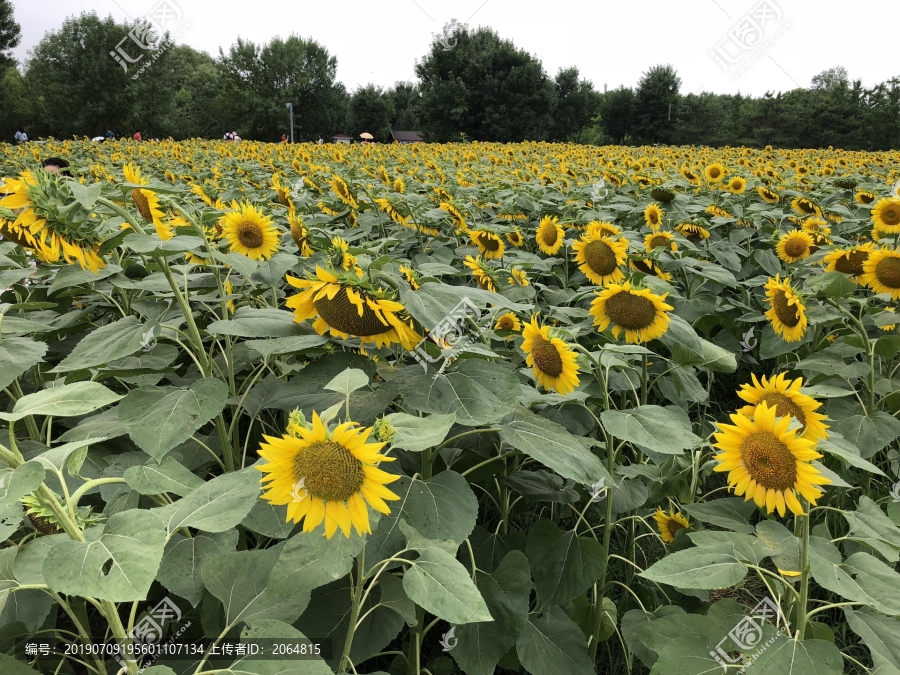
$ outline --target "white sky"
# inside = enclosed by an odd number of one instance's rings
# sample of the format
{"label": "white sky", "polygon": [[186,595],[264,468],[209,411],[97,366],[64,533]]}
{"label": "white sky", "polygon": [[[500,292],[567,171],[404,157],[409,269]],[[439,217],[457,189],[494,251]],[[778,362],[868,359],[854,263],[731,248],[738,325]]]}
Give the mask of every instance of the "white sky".
{"label": "white sky", "polygon": [[[182,19],[167,22],[177,40],[215,56],[220,46],[226,49],[240,36],[258,43],[293,33],[318,40],[338,59],[338,78],[350,91],[369,82],[384,86],[414,78],[414,60],[426,54],[433,34],[440,34],[444,24],[454,18],[473,27],[488,25],[540,59],[551,78],[559,68],[574,65],[599,89],[635,85],[643,71],[659,63],[673,63],[682,80],[682,94],[697,91],[762,95],[766,90],[781,91],[808,85],[813,75],[839,64],[868,86],[900,74],[900,57],[891,27],[899,24],[900,3],[895,0],[857,0],[850,4],[809,0],[765,0],[776,7],[762,25],[762,43],[772,43],[746,71],[737,76],[738,63],[725,72],[710,54],[720,44],[726,55],[753,54],[759,47],[743,52],[728,33],[759,4],[759,0],[638,0],[630,3],[605,1],[548,3],[535,0],[384,0],[345,0],[341,2],[258,0],[237,3],[208,0],[164,0],[178,5]],[[65,17],[92,10],[102,17],[110,14],[118,21],[148,15],[161,0],[13,0],[15,17],[22,27],[22,43],[14,54],[22,62],[46,31],[58,29]]]}

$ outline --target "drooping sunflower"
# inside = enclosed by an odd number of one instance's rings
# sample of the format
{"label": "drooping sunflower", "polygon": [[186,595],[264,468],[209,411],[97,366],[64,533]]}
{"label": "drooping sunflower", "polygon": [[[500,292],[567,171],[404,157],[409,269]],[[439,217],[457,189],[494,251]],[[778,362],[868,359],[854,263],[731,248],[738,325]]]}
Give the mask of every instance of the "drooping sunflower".
{"label": "drooping sunflower", "polygon": [[882,198],[873,207],[871,215],[875,228],[881,232],[887,234],[896,234],[900,233],[900,199],[894,198]]}
{"label": "drooping sunflower", "polygon": [[517,248],[519,248],[523,246],[525,242],[524,238],[520,231],[516,228],[515,230],[506,234],[506,238],[511,245]]}
{"label": "drooping sunflower", "polygon": [[705,209],[705,213],[706,213],[712,216],[717,217],[730,218],[732,214],[724,208],[716,204],[711,204]]}
{"label": "drooping sunflower", "polygon": [[532,315],[530,323],[525,323],[522,335],[524,339],[521,348],[526,355],[526,364],[530,367],[539,385],[547,390],[552,390],[562,395],[572,392],[579,385],[578,370],[575,352],[561,339],[551,335],[549,326],[538,326],[536,315]]}
{"label": "drooping sunflower", "polygon": [[589,231],[573,244],[574,259],[579,266],[579,270],[595,285],[603,285],[608,282],[614,282],[623,279],[624,275],[620,268],[627,260],[628,241],[624,237],[617,240],[610,237],[593,234]]}
{"label": "drooping sunflower", "polygon": [[[881,326],[881,331],[889,332],[895,330],[897,324],[894,323],[890,324]],[[890,306],[886,307],[884,311],[893,314],[896,312],[896,307]]]}
{"label": "drooping sunflower", "polygon": [[754,410],[752,418],[740,412],[730,415],[732,425],[718,423],[721,432],[714,434],[716,441],[713,445],[723,452],[714,457],[719,463],[713,470],[717,472],[728,472],[728,483],[737,496],[744,495],[747,502],[752,498],[758,507],[765,507],[768,513],[776,511],[783,517],[788,509],[798,516],[805,513],[797,495],[803,495],[812,505],[823,494],[818,486],[831,482],[809,463],[822,456],[814,450],[815,441],[797,437],[796,429],[790,429],[791,420],[789,416],[777,418],[777,408],[762,401]]}
{"label": "drooping sunflower", "polygon": [[827,416],[816,412],[823,404],[810,396],[801,392],[803,378],[787,379],[786,373],[781,373],[771,378],[762,375],[761,381],[752,373],[753,384],[745,383],[737,393],[740,398],[750,404],[737,411],[748,417],[752,417],[756,406],[762,402],[775,408],[777,417],[792,416],[802,425],[800,436],[814,442],[828,437],[828,425],[823,423]]}
{"label": "drooping sunflower", "polygon": [[411,267],[404,265],[400,265],[399,270],[414,291],[420,289],[420,282],[419,273]]}
{"label": "drooping sunflower", "polygon": [[505,246],[501,238],[495,233],[485,230],[473,230],[468,233],[472,241],[477,247],[481,255],[486,259],[501,259],[505,251]]}
{"label": "drooping sunflower", "polygon": [[794,342],[802,339],[808,325],[805,307],[796,292],[790,284],[789,277],[781,282],[779,274],[774,279],[770,278],[765,285],[766,291],[766,297],[771,306],[765,315],[770,321],[774,331],[786,342]]}
{"label": "drooping sunflower", "polygon": [[558,217],[554,216],[544,216],[541,220],[537,229],[536,238],[537,244],[541,251],[548,255],[556,254],[562,246],[564,242],[564,232],[558,221]]}
{"label": "drooping sunflower", "polygon": [[858,280],[876,293],[885,293],[890,294],[892,300],[900,300],[900,252],[893,249],[882,248],[873,250],[869,255],[868,259],[863,263],[863,273]]}
{"label": "drooping sunflower", "polygon": [[757,189],[758,193],[763,200],[764,201],[770,204],[775,204],[779,202],[780,198],[779,194],[770,188],[766,187],[761,187]]}
{"label": "drooping sunflower", "polygon": [[676,225],[675,230],[689,241],[693,243],[697,243],[710,237],[710,232],[704,226],[697,222],[684,221]]}
{"label": "drooping sunflower", "polygon": [[511,267],[509,271],[509,277],[508,281],[510,285],[527,286],[531,285],[526,272],[518,267]]}
{"label": "drooping sunflower", "polygon": [[341,278],[317,266],[315,279],[298,279],[287,275],[287,282],[303,291],[288,299],[287,307],[294,310],[294,321],[298,323],[316,317],[313,327],[319,335],[329,332],[340,338],[359,337],[362,345],[373,343],[378,348],[399,342],[405,349],[411,349],[422,339],[413,329],[402,304],[389,298],[384,290],[364,286],[355,273],[344,273]]}
{"label": "drooping sunflower", "polygon": [[494,271],[490,266],[483,262],[480,256],[477,259],[470,255],[467,255],[463,264],[471,270],[474,277],[480,288],[493,292],[497,292],[498,280]]}
{"label": "drooping sunflower", "polygon": [[872,203],[877,199],[876,195],[872,193],[867,191],[861,190],[856,193],[854,197],[855,201],[860,204],[868,205]]}
{"label": "drooping sunflower", "polygon": [[397,177],[393,182],[392,186],[394,191],[401,194],[405,192],[406,188],[405,183],[401,177]]}
{"label": "drooping sunflower", "polygon": [[727,181],[726,189],[733,194],[737,195],[742,194],[745,192],[747,185],[747,180],[740,176],[735,176]]}
{"label": "drooping sunflower", "polygon": [[622,234],[622,229],[613,224],[605,221],[590,221],[585,228],[585,232],[588,236],[607,237],[615,237]]}
{"label": "drooping sunflower", "polygon": [[687,518],[680,512],[675,512],[671,507],[668,513],[665,512],[659,507],[654,515],[654,519],[660,532],[661,537],[665,543],[673,543],[676,535],[679,530],[689,528],[690,524]]}
{"label": "drooping sunflower", "polygon": [[235,200],[231,206],[232,210],[219,220],[222,230],[222,237],[228,240],[231,252],[239,253],[255,260],[264,260],[269,258],[277,252],[279,247],[279,233],[271,217],[265,215],[258,209],[248,202],[238,204]]}
{"label": "drooping sunflower", "polygon": [[650,257],[645,258],[633,258],[629,261],[631,269],[650,276],[654,276],[665,281],[671,281],[672,275],[664,270],[657,262]]}
{"label": "drooping sunflower", "polygon": [[[153,225],[158,236],[163,240],[171,239],[175,234],[163,221],[164,214],[160,206],[160,202],[155,192],[151,190],[141,188],[139,189],[132,189],[130,194],[132,201],[143,219]],[[140,168],[129,164],[124,164],[123,171],[125,178],[128,183],[145,185],[150,183],[141,176]]]}
{"label": "drooping sunflower", "polygon": [[796,197],[791,204],[792,208],[798,213],[805,215],[821,215],[821,208],[811,200],[805,197]]}
{"label": "drooping sunflower", "polygon": [[373,200],[377,206],[382,210],[396,223],[404,227],[408,228],[412,227],[404,215],[386,198],[377,198]]}
{"label": "drooping sunflower", "polygon": [[494,325],[494,330],[505,330],[518,332],[522,330],[522,325],[520,319],[512,312],[508,312],[500,316],[499,316]]}
{"label": "drooping sunflower", "polygon": [[354,209],[358,209],[358,204],[347,182],[341,177],[335,174],[330,183],[332,191],[342,202]]}
{"label": "drooping sunflower", "polygon": [[448,202],[440,202],[439,208],[449,213],[457,229],[457,233],[465,233],[469,231],[469,228],[462,213],[452,204]]}
{"label": "drooping sunflower", "polygon": [[700,180],[700,176],[693,170],[685,166],[683,166],[680,171],[682,176],[691,183],[695,185],[699,184]]}
{"label": "drooping sunflower", "polygon": [[678,246],[674,237],[670,232],[662,231],[649,234],[644,238],[644,247],[647,252],[651,252],[658,247],[667,248],[672,251],[678,251]]}
{"label": "drooping sunflower", "polygon": [[300,216],[292,209],[288,215],[288,220],[290,227],[291,238],[297,246],[299,254],[303,257],[310,257],[314,252],[309,244],[308,235],[308,231]]}
{"label": "drooping sunflower", "polygon": [[646,225],[651,228],[654,232],[658,230],[663,220],[664,216],[662,209],[658,204],[653,203],[648,205],[644,211],[644,216]]}
{"label": "drooping sunflower", "polygon": [[845,274],[849,274],[852,280],[858,283],[860,275],[863,273],[863,265],[875,247],[872,243],[868,242],[848,249],[838,248],[828,253],[823,260],[826,272],[840,272]]}
{"label": "drooping sunflower", "polygon": [[281,438],[265,436],[258,454],[267,461],[256,468],[262,472],[263,499],[275,505],[287,505],[287,520],[297,523],[303,519],[303,532],[313,532],[324,520],[324,535],[330,539],[338,529],[348,538],[352,524],[357,534],[371,534],[367,504],[377,511],[389,515],[390,509],[386,502],[401,499],[385,486],[401,477],[384,471],[376,465],[396,459],[379,453],[385,442],[366,443],[373,428],[359,428],[355,422],[345,422],[330,431],[314,411],[310,427],[295,425],[296,436],[284,434]]}
{"label": "drooping sunflower", "polygon": [[811,249],[814,245],[813,237],[808,233],[801,230],[794,230],[781,236],[776,247],[776,251],[780,259],[788,263],[793,263],[806,258],[811,254]]}
{"label": "drooping sunflower", "polygon": [[707,166],[704,172],[704,175],[707,181],[711,183],[717,183],[724,179],[726,172],[725,166],[717,162]]}
{"label": "drooping sunflower", "polygon": [[620,332],[624,331],[626,342],[631,343],[649,342],[662,336],[668,329],[670,321],[668,314],[674,307],[664,302],[667,296],[655,294],[649,289],[634,289],[629,281],[622,284],[613,283],[606,286],[591,303],[590,313],[594,319],[594,324],[601,333],[610,327],[615,338],[619,337]]}

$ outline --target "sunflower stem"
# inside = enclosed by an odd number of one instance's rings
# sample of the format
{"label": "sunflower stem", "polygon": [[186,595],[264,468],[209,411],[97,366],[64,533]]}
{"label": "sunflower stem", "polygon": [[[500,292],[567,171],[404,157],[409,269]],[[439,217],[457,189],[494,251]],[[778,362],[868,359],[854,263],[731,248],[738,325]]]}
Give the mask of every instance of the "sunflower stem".
{"label": "sunflower stem", "polygon": [[341,659],[338,666],[338,671],[341,671],[345,663],[352,664],[350,657],[350,653],[358,621],[366,578],[365,561],[365,547],[364,545],[357,558],[357,570],[354,588],[352,594],[352,605],[348,628],[343,647]]}
{"label": "sunflower stem", "polygon": [[648,396],[647,386],[648,376],[648,356],[645,352],[642,356],[641,383],[640,405],[646,405]]}
{"label": "sunflower stem", "polygon": [[[592,663],[596,657],[599,643],[599,639],[603,616],[602,607],[602,600],[605,589],[609,560],[609,554],[612,529],[613,508],[612,491],[615,487],[610,485],[606,497],[606,509],[604,521],[604,528],[602,544],[603,554],[601,559],[602,571],[599,581],[595,587],[594,600],[594,605],[592,613],[590,631],[590,645],[589,650]],[[604,429],[607,453],[607,470],[610,476],[614,476],[616,452],[613,448],[613,439]]]}
{"label": "sunflower stem", "polygon": [[799,596],[797,607],[797,628],[795,640],[803,640],[808,617],[807,611],[810,572],[809,557],[810,522],[809,505],[804,498],[803,502],[807,512],[804,516],[796,516],[800,519],[801,535],[801,543],[800,558],[801,574]]}

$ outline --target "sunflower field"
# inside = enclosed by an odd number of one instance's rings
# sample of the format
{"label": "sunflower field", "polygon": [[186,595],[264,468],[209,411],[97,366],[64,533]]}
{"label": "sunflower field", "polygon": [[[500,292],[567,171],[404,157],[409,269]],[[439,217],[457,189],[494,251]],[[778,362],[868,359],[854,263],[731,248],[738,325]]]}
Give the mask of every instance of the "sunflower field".
{"label": "sunflower field", "polygon": [[[689,147],[598,147],[541,143],[354,146],[195,141],[154,143],[57,141],[0,148],[0,421],[0,672],[5,674],[439,675],[647,673],[654,675],[900,673],[900,320],[900,153]],[[39,168],[48,155],[67,159],[71,177]],[[275,644],[264,659],[249,647]]]}

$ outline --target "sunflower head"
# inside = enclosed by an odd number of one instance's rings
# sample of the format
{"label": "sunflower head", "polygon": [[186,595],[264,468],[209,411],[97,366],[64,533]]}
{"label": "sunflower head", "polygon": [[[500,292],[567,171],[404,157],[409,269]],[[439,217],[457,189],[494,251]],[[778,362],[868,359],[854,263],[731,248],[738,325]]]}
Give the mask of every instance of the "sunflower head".
{"label": "sunflower head", "polygon": [[478,248],[481,255],[486,259],[502,258],[505,250],[505,246],[501,238],[493,232],[485,230],[473,230],[468,233],[472,241]]}
{"label": "sunflower head", "polygon": [[499,316],[495,322],[494,329],[498,330],[518,332],[522,330],[522,324],[519,318],[512,312],[508,312]]}
{"label": "sunflower head", "polygon": [[896,234],[900,233],[900,198],[883,198],[876,203],[872,210],[871,216],[876,229],[885,234]]}
{"label": "sunflower head", "polygon": [[220,219],[219,224],[222,229],[222,237],[229,242],[231,251],[245,255],[255,260],[262,260],[270,258],[279,249],[279,233],[270,217],[265,215],[261,211],[248,202],[238,204],[235,200],[231,206],[231,211]]}
{"label": "sunflower head", "polygon": [[668,313],[674,308],[665,302],[667,295],[657,295],[650,290],[633,287],[629,281],[620,284],[616,283],[608,284],[591,303],[590,311],[599,332],[611,328],[614,337],[618,338],[623,331],[628,343],[648,342],[662,336],[668,329],[670,321]]}
{"label": "sunflower head", "polygon": [[284,435],[280,438],[265,436],[258,453],[266,462],[256,467],[262,472],[263,499],[273,504],[287,505],[287,521],[303,522],[303,532],[311,532],[324,522],[324,535],[330,539],[339,528],[344,536],[349,537],[351,526],[360,534],[371,534],[368,506],[382,513],[391,513],[385,501],[401,499],[385,486],[399,479],[399,475],[391,474],[379,469],[377,465],[394,459],[379,453],[385,442],[367,443],[373,428],[359,428],[357,423],[348,421],[330,431],[315,411],[309,428],[296,427],[296,435]]}
{"label": "sunflower head", "polygon": [[580,269],[593,284],[600,285],[621,280],[625,277],[620,268],[627,260],[628,241],[624,237],[616,240],[611,237],[598,235],[590,229],[573,245],[574,258]]}
{"label": "sunflower head", "polygon": [[558,217],[549,215],[542,218],[537,229],[536,236],[537,244],[541,251],[548,255],[552,255],[558,252],[564,242],[564,231],[558,221]]}
{"label": "sunflower head", "polygon": [[650,253],[657,248],[662,248],[674,251],[678,251],[678,246],[673,235],[669,232],[663,231],[646,235],[644,242],[645,250]]}
{"label": "sunflower head", "polygon": [[792,208],[798,213],[802,215],[821,215],[821,208],[814,202],[810,199],[805,197],[797,197],[792,202]]}
{"label": "sunflower head", "polygon": [[509,277],[508,281],[510,285],[527,286],[531,285],[526,272],[518,267],[511,267],[509,271]]}
{"label": "sunflower head", "polygon": [[764,401],[755,406],[751,416],[739,411],[731,416],[732,425],[718,423],[719,431],[715,436],[714,446],[722,452],[715,457],[718,463],[714,470],[718,472],[728,472],[728,484],[738,496],[744,495],[746,500],[753,499],[757,506],[766,508],[768,513],[776,511],[783,517],[788,509],[798,516],[805,513],[798,496],[802,496],[812,505],[823,494],[819,486],[830,482],[810,462],[822,456],[814,450],[816,442],[797,436],[796,429],[791,429],[791,416],[777,417],[777,406],[770,406]]}
{"label": "sunflower head", "polygon": [[867,205],[871,204],[878,198],[875,194],[871,192],[863,190],[859,190],[854,196],[855,201],[860,204]]}
{"label": "sunflower head", "polygon": [[616,237],[622,234],[622,229],[613,224],[605,221],[592,221],[587,224],[585,230],[586,236],[597,237]]}
{"label": "sunflower head", "polygon": [[734,176],[726,182],[726,189],[733,194],[742,194],[745,192],[747,185],[747,180],[740,176]]}
{"label": "sunflower head", "polygon": [[777,417],[791,416],[801,424],[801,437],[817,442],[828,437],[828,425],[824,424],[826,416],[816,412],[823,404],[802,392],[803,378],[787,379],[786,374],[782,373],[770,378],[762,376],[761,380],[752,373],[752,384],[745,383],[738,392],[738,396],[749,404],[740,410],[745,416],[752,416],[755,406],[762,402],[775,408]]}
{"label": "sunflower head", "polygon": [[765,285],[767,299],[770,304],[770,309],[766,312],[766,316],[771,322],[774,332],[786,342],[798,341],[802,339],[808,325],[805,306],[788,279],[780,280],[780,275],[776,275],[774,279],[770,278]]}
{"label": "sunflower head", "polygon": [[900,252],[894,249],[883,248],[872,250],[867,259],[863,264],[863,273],[859,280],[863,284],[869,287],[876,293],[885,293],[890,295],[892,300],[900,300]]}
{"label": "sunflower head", "polygon": [[654,519],[660,532],[661,537],[665,543],[674,543],[676,534],[680,530],[690,528],[689,520],[680,512],[676,512],[671,508],[667,514],[659,507],[654,515]]}
{"label": "sunflower head", "polygon": [[766,187],[758,187],[758,193],[763,200],[764,201],[771,204],[777,204],[780,200],[780,195],[775,191],[770,188]]}
{"label": "sunflower head", "polygon": [[874,247],[870,242],[845,249],[838,248],[828,253],[823,260],[826,272],[839,272],[850,275],[851,279],[858,282],[859,278],[863,272],[863,265],[867,260]]}
{"label": "sunflower head", "polygon": [[526,364],[530,367],[539,385],[547,390],[552,390],[562,395],[572,392],[579,385],[578,370],[575,352],[561,339],[552,335],[550,326],[540,326],[537,321],[537,316],[533,315],[529,324],[525,323],[522,334],[524,339],[521,348],[526,355]]}
{"label": "sunflower head", "polygon": [[524,238],[518,228],[506,234],[507,241],[514,247],[519,248],[523,246],[525,242]]}
{"label": "sunflower head", "polygon": [[811,254],[811,250],[815,243],[813,237],[807,232],[800,230],[794,230],[782,235],[778,242],[776,249],[779,258],[785,262],[792,263],[802,260]]}
{"label": "sunflower head", "polygon": [[707,181],[711,183],[717,183],[723,180],[726,173],[725,167],[717,162],[707,166],[704,172],[704,175]]}
{"label": "sunflower head", "polygon": [[675,192],[669,188],[663,187],[656,187],[651,190],[651,196],[657,201],[663,203],[668,203],[674,200],[675,196]]}

